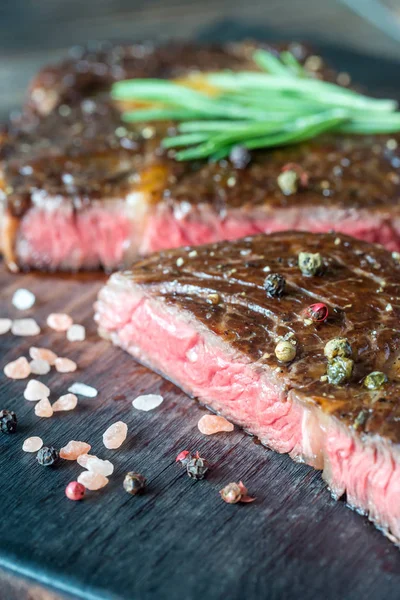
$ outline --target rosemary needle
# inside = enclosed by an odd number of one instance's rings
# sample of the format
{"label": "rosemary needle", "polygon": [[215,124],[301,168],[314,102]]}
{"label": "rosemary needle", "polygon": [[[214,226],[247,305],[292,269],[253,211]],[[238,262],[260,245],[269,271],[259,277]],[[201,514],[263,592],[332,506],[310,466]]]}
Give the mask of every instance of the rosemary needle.
{"label": "rosemary needle", "polygon": [[212,94],[167,80],[151,79],[140,79],[123,81],[113,84],[112,97],[118,101],[144,100],[153,104],[147,108],[129,109],[122,115],[126,122],[163,121],[176,121],[177,134],[166,137],[162,142],[163,147],[169,149],[177,148],[175,155],[176,160],[192,160],[202,158],[218,160],[227,156],[234,145],[240,144],[250,149],[267,148],[296,143],[316,137],[324,132],[364,134],[395,133],[400,131],[400,115],[395,101],[371,98],[335,84],[313,78],[290,52],[272,53],[261,49],[254,52],[253,59],[260,71],[219,72],[202,75],[205,90],[212,89]]}

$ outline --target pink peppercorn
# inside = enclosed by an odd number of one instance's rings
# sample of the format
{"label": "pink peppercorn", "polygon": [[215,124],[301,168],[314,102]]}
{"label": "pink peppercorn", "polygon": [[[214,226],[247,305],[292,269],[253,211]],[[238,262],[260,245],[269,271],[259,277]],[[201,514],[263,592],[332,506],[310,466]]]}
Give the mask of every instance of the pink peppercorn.
{"label": "pink peppercorn", "polygon": [[75,501],[82,500],[85,494],[85,486],[80,483],[76,481],[71,481],[67,486],[65,492],[66,496],[71,500]]}

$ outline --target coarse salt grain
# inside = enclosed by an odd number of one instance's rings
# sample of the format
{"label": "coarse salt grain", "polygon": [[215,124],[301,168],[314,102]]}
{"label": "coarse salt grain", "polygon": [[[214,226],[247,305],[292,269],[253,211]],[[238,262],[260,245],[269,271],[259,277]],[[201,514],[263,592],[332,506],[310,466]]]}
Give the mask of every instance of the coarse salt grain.
{"label": "coarse salt grain", "polygon": [[103,434],[103,442],[106,448],[111,449],[115,449],[120,447],[125,440],[127,436],[128,427],[125,422],[119,421],[110,426]]}
{"label": "coarse salt grain", "polygon": [[30,357],[34,360],[43,360],[48,362],[52,367],[54,364],[57,356],[52,350],[44,348],[35,347],[31,346],[29,350]]}
{"label": "coarse salt grain", "polygon": [[32,360],[30,363],[31,373],[37,375],[44,375],[50,372],[51,368],[49,363],[47,361],[40,359],[35,359],[37,360]]}
{"label": "coarse salt grain", "polygon": [[107,460],[103,460],[97,457],[93,456],[89,456],[86,461],[85,468],[91,472],[98,473],[107,477],[112,474],[114,470],[114,466],[111,462]]}
{"label": "coarse salt grain", "polygon": [[78,456],[83,455],[81,454],[86,454],[90,451],[91,447],[90,445],[84,442],[72,440],[64,447],[60,449],[60,457],[67,460],[76,460]]}
{"label": "coarse salt grain", "polygon": [[2,335],[6,333],[10,330],[12,326],[12,322],[11,319],[5,318],[0,318],[0,335]]}
{"label": "coarse salt grain", "polygon": [[87,454],[81,454],[76,459],[78,464],[83,467],[86,468],[88,460],[91,458],[97,458],[93,455]]}
{"label": "coarse salt grain", "polygon": [[107,485],[109,482],[108,478],[101,474],[89,471],[85,471],[79,475],[77,481],[83,485],[88,489],[94,491],[98,490]]}
{"label": "coarse salt grain", "polygon": [[198,428],[201,433],[205,435],[211,435],[220,432],[230,432],[234,430],[234,425],[227,420],[223,417],[215,415],[205,415],[198,421]]}
{"label": "coarse salt grain", "polygon": [[48,398],[42,398],[35,406],[35,414],[40,417],[45,417],[47,418],[52,416],[53,414],[53,410]]}
{"label": "coarse salt grain", "polygon": [[67,373],[76,371],[77,367],[76,363],[70,359],[66,358],[58,357],[55,362],[55,367],[58,372],[63,373]]}
{"label": "coarse salt grain", "polygon": [[147,395],[143,395],[139,396],[135,399],[132,402],[133,407],[137,409],[137,410],[146,411],[146,412],[154,409],[161,405],[163,401],[163,397],[159,395],[153,394],[149,394]]}
{"label": "coarse salt grain", "polygon": [[24,394],[24,398],[29,401],[36,401],[40,400],[44,398],[48,398],[50,394],[50,389],[44,384],[38,380],[32,379],[28,383],[25,389]]}
{"label": "coarse salt grain", "polygon": [[73,324],[67,331],[67,332],[66,336],[68,341],[72,342],[85,340],[86,334],[85,327],[81,325],[77,324]]}
{"label": "coarse salt grain", "polygon": [[19,310],[27,310],[33,307],[35,303],[36,299],[34,294],[28,290],[23,288],[19,288],[14,294],[12,300],[12,305]]}
{"label": "coarse salt grain", "polygon": [[61,332],[67,331],[71,326],[73,322],[72,318],[68,315],[64,313],[51,313],[47,319],[47,325],[56,331]]}
{"label": "coarse salt grain", "polygon": [[4,372],[7,377],[13,379],[24,379],[28,377],[31,373],[30,365],[25,357],[21,357],[16,360],[9,363],[4,367]]}
{"label": "coarse salt grain", "polygon": [[63,411],[67,411],[75,409],[77,405],[78,400],[76,395],[69,393],[68,394],[61,396],[52,406],[54,412]]}
{"label": "coarse salt grain", "polygon": [[86,397],[94,398],[98,395],[98,391],[93,387],[83,383],[77,382],[73,383],[68,389],[69,392]]}
{"label": "coarse salt grain", "polygon": [[11,331],[14,335],[19,336],[34,336],[40,334],[40,328],[34,319],[30,318],[25,319],[20,319],[14,320],[12,324]]}
{"label": "coarse salt grain", "polygon": [[23,451],[33,453],[38,451],[43,445],[43,441],[40,437],[34,436],[27,438],[24,442],[22,447]]}

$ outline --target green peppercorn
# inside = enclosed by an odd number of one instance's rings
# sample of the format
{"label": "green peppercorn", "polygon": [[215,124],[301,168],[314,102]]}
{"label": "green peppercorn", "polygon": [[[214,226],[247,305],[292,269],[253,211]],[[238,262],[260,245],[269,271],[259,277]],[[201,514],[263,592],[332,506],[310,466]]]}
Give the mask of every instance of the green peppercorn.
{"label": "green peppercorn", "polygon": [[335,385],[339,385],[344,383],[350,379],[352,372],[354,364],[354,360],[344,357],[340,357],[338,356],[330,361],[327,368],[327,375],[329,383]]}
{"label": "green peppercorn", "polygon": [[367,389],[372,390],[376,390],[382,387],[388,381],[388,377],[382,372],[376,371],[367,375],[364,380],[364,385]]}
{"label": "green peppercorn", "polygon": [[295,194],[298,190],[299,181],[299,177],[298,173],[294,170],[285,170],[278,176],[277,181],[279,187],[285,196],[291,195]]}
{"label": "green peppercorn", "polygon": [[350,344],[347,338],[342,338],[338,337],[332,339],[327,342],[324,349],[324,353],[328,360],[332,360],[334,358],[338,356],[343,357],[351,357],[352,353],[352,349]]}
{"label": "green peppercorn", "polygon": [[286,283],[285,279],[282,275],[275,273],[270,273],[266,278],[264,282],[264,288],[266,291],[268,296],[272,298],[280,298],[283,294],[285,290]]}
{"label": "green peppercorn", "polygon": [[303,274],[307,276],[312,276],[321,275],[323,271],[324,266],[322,258],[320,253],[316,253],[300,252],[298,258],[298,263],[299,267]]}

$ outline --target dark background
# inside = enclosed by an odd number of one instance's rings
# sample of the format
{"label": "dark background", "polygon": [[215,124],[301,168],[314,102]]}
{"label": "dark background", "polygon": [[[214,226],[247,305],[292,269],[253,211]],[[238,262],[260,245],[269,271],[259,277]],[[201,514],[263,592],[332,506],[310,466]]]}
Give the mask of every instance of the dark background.
{"label": "dark background", "polygon": [[[398,58],[400,45],[346,6],[344,0],[103,0],[0,0],[0,116],[21,103],[27,82],[34,72],[44,63],[54,61],[64,54],[68,47],[94,40],[130,40],[184,38],[236,38],[245,35],[261,38],[275,36],[290,39],[310,39],[388,58]],[[375,20],[375,5],[380,0],[345,0],[366,13],[370,19]],[[400,35],[400,2],[396,0],[386,0],[385,6],[394,7],[397,11]]]}
{"label": "dark background", "polygon": [[[263,449],[241,431],[204,441],[195,428],[203,410],[173,387],[97,338],[91,309],[98,283],[26,276],[23,283],[40,298],[38,318],[42,323],[50,308],[67,311],[88,327],[89,337],[75,357],[102,393],[94,414],[89,401],[83,401],[81,411],[54,422],[41,424],[42,430],[33,432],[36,422],[28,402],[21,405],[21,384],[0,379],[1,408],[16,408],[23,427],[15,440],[0,439],[0,600],[54,600],[67,597],[113,600],[303,600],[375,600],[389,600],[399,597],[400,566],[398,550],[366,521],[329,496],[319,473]],[[28,80],[42,64],[59,59],[70,46],[96,40],[165,40],[169,38],[194,38],[202,40],[225,40],[245,37],[312,41],[338,70],[346,70],[372,91],[400,98],[399,44],[341,2],[330,0],[134,0],[0,0],[0,118],[20,106]],[[131,442],[118,456],[116,474],[108,489],[77,506],[64,500],[62,489],[75,472],[72,464],[51,473],[36,468],[30,456],[14,457],[25,436],[38,434],[58,445],[72,438],[84,440],[88,430],[95,441],[95,453],[102,452],[99,441],[107,423],[118,418],[128,420],[134,432]],[[188,442],[206,452],[216,466],[203,486],[186,480],[173,463],[175,456]],[[257,503],[248,507],[229,507],[218,500],[221,483],[233,480],[243,477],[257,497]],[[134,381],[139,392],[161,392],[167,398],[160,412],[133,416],[130,405]],[[145,473],[150,482],[149,494],[132,503],[121,488],[122,476],[133,467]],[[22,280],[0,271],[0,316],[10,316],[11,296]],[[31,341],[1,340],[1,365],[28,351]],[[370,0],[347,0],[363,10],[374,20],[375,3]],[[45,346],[54,343],[52,336],[40,342]],[[51,383],[56,386],[58,379],[53,373]]]}

